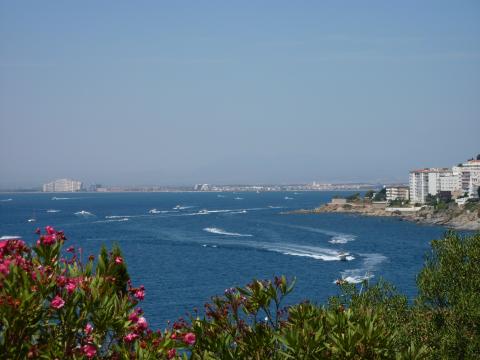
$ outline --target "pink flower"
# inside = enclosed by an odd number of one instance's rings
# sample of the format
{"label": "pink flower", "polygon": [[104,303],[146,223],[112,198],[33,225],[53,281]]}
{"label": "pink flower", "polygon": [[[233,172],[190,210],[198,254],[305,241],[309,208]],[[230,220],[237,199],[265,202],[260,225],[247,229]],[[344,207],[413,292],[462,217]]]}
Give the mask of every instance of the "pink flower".
{"label": "pink flower", "polygon": [[8,245],[8,240],[2,240],[4,241],[0,241],[0,249],[2,249]]}
{"label": "pink flower", "polygon": [[50,226],[46,226],[45,231],[46,229],[46,233],[49,235],[51,235],[55,234],[55,232],[54,228]]}
{"label": "pink flower", "polygon": [[73,248],[75,247],[71,246],[67,248],[66,251],[72,253],[76,250]]}
{"label": "pink flower", "polygon": [[148,326],[148,324],[145,318],[144,317],[140,317],[137,322],[137,326],[139,330],[146,330]]}
{"label": "pink flower", "polygon": [[84,330],[87,335],[91,334],[93,330],[93,326],[89,323],[87,323]]}
{"label": "pink flower", "polygon": [[167,358],[169,359],[173,359],[171,358],[175,357],[176,353],[176,349],[170,349],[167,354]]}
{"label": "pink flower", "polygon": [[56,239],[55,236],[51,235],[48,235],[43,237],[43,244],[47,245],[51,245],[55,243]]}
{"label": "pink flower", "polygon": [[87,358],[92,359],[95,355],[97,351],[97,350],[95,346],[90,344],[87,344],[82,347],[82,351],[86,356]]}
{"label": "pink flower", "polygon": [[143,300],[145,296],[145,291],[141,289],[135,292],[135,297],[140,300]]}
{"label": "pink flower", "polygon": [[139,319],[138,315],[139,314],[135,311],[131,313],[128,318],[132,323],[137,323]]}
{"label": "pink flower", "polygon": [[66,287],[68,294],[72,294],[75,290],[76,288],[76,284],[73,282],[69,282],[66,286]]}
{"label": "pink flower", "polygon": [[123,264],[123,258],[119,256],[117,256],[114,261],[115,261],[115,263],[119,265],[122,264]]}
{"label": "pink flower", "polygon": [[6,276],[9,274],[9,266],[11,261],[9,259],[5,259],[2,264],[1,262],[0,265],[0,273],[1,273]]}
{"label": "pink flower", "polygon": [[38,227],[35,231],[35,234],[40,235],[41,233],[40,227],[39,229]]}
{"label": "pink flower", "polygon": [[58,276],[56,281],[58,286],[61,287],[65,286],[65,285],[67,282],[67,280],[65,276],[61,275],[59,276]]}
{"label": "pink flower", "polygon": [[124,337],[124,341],[129,343],[133,341],[137,338],[139,337],[139,335],[134,333],[130,333],[125,336]]}
{"label": "pink flower", "polygon": [[65,304],[65,302],[58,294],[51,302],[50,306],[55,309],[59,309],[63,307]]}
{"label": "pink flower", "polygon": [[196,338],[195,334],[191,333],[186,333],[188,334],[185,334],[183,339],[185,343],[189,345],[193,345],[195,343],[196,339]]}

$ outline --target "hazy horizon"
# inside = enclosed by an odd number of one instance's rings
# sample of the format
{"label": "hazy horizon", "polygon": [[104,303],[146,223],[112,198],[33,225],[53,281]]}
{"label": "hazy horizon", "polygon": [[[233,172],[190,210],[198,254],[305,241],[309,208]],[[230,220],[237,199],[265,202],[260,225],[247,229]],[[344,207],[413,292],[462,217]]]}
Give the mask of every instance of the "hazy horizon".
{"label": "hazy horizon", "polygon": [[407,182],[409,169],[428,167],[450,167],[480,153],[480,2],[408,1],[395,4],[382,1],[352,2],[265,1],[261,3],[121,1],[47,2],[12,2],[0,0],[0,188],[31,187],[59,178],[74,178],[84,182],[117,185],[188,185],[198,183],[232,184],[334,182]]}

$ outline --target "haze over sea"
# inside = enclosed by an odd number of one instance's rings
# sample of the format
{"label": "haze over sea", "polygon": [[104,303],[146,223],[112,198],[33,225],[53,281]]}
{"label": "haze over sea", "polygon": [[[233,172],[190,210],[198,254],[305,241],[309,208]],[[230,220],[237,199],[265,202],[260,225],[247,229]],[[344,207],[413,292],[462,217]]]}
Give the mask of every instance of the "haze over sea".
{"label": "haze over sea", "polygon": [[[0,236],[19,236],[32,244],[36,239],[34,229],[50,225],[65,231],[69,245],[82,247],[85,258],[90,254],[97,254],[103,243],[109,246],[116,242],[121,246],[134,285],[146,285],[146,297],[142,306],[150,323],[155,327],[164,327],[167,320],[174,320],[196,307],[200,309],[210,296],[222,293],[228,287],[245,285],[253,278],[269,278],[283,274],[298,279],[296,288],[289,301],[293,302],[308,299],[317,302],[324,302],[338,291],[334,280],[341,278],[357,282],[366,276],[376,280],[382,277],[393,283],[411,299],[415,294],[415,276],[422,266],[424,253],[429,250],[429,241],[442,235],[446,229],[400,221],[396,218],[365,217],[333,213],[317,215],[281,215],[282,211],[314,207],[346,192],[305,192],[297,193],[272,192],[268,193],[111,193],[105,194],[87,193],[65,194],[0,194]],[[349,252],[348,261],[340,261],[339,252]],[[28,223],[28,218],[36,218],[36,222]]]}

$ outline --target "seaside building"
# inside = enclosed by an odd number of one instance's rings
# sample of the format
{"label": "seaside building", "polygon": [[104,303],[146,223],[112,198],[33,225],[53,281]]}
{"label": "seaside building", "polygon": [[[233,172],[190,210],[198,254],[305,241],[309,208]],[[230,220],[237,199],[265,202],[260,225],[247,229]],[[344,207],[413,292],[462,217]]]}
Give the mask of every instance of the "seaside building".
{"label": "seaside building", "polygon": [[428,194],[437,196],[447,197],[447,195],[456,198],[461,197],[465,195],[469,198],[477,198],[480,185],[480,160],[471,159],[464,163],[450,168],[427,168],[419,170],[414,170],[410,172],[409,185],[410,197],[411,203],[424,203]]}
{"label": "seaside building", "polygon": [[43,185],[43,192],[74,192],[81,191],[82,189],[82,182],[70,179],[58,179],[51,182],[47,183]]}
{"label": "seaside building", "polygon": [[211,189],[209,184],[196,184],[194,187],[194,191],[210,191]]}
{"label": "seaside building", "polygon": [[388,201],[401,200],[405,200],[405,201],[410,199],[410,191],[408,186],[388,186],[390,187],[386,187],[386,200]]}
{"label": "seaside building", "polygon": [[473,198],[478,197],[478,188],[480,185],[480,160],[469,160],[458,167],[459,171],[461,174],[461,191],[468,193],[468,197]]}
{"label": "seaside building", "polygon": [[409,186],[410,200],[412,204],[418,203],[422,204],[425,203],[429,188],[428,189],[429,169],[422,169],[410,171],[409,180]]}
{"label": "seaside building", "polygon": [[432,195],[436,195],[441,192],[447,192],[445,191],[453,192],[460,189],[461,183],[461,176],[457,169],[441,168],[430,168],[428,174],[428,194]]}

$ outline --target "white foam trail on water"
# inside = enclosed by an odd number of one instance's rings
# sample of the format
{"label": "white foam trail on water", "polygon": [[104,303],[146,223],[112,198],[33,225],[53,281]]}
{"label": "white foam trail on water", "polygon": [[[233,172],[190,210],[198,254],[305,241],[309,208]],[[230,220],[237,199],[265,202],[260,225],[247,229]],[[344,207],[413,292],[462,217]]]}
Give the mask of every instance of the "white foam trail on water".
{"label": "white foam trail on water", "polygon": [[243,200],[243,198],[241,197],[235,197],[234,200]]}
{"label": "white foam trail on water", "polygon": [[[342,252],[337,251],[332,249],[323,248],[314,246],[307,246],[292,244],[273,244],[273,246],[266,245],[266,249],[270,251],[279,252],[286,255],[305,257],[314,258],[312,259],[327,261],[340,261],[341,259]],[[347,253],[346,260],[349,261],[356,259],[353,256]]]}
{"label": "white foam trail on water", "polygon": [[318,233],[333,237],[328,241],[333,244],[344,244],[348,242],[356,240],[356,235],[337,232],[323,229],[305,226],[297,225],[287,224],[272,222],[268,222],[268,223],[281,226],[302,230],[310,232]]}
{"label": "white foam trail on water", "polygon": [[208,228],[204,228],[203,230],[210,233],[221,235],[233,236],[242,237],[251,237],[254,235],[249,234],[245,234],[230,232],[228,232],[220,228],[210,227],[206,227]]}
{"label": "white foam trail on water", "polygon": [[345,244],[356,239],[356,236],[349,234],[337,234],[339,235],[334,235],[330,241],[329,239],[329,243],[336,244]]}
{"label": "white foam trail on water", "polygon": [[178,205],[174,207],[173,210],[183,210],[197,207],[195,206],[182,206]]}
{"label": "white foam trail on water", "polygon": [[[224,238],[221,245],[228,246],[239,246],[247,248],[251,248],[265,251],[274,252],[289,256],[307,257],[323,261],[341,261],[342,254],[346,254],[346,260],[351,261],[356,258],[348,253],[344,253],[333,249],[324,248],[316,246],[310,246],[287,243],[274,243],[251,241],[237,239],[233,240],[228,240]],[[218,230],[224,233],[224,230],[215,228],[207,228],[203,230],[218,234]]]}
{"label": "white foam trail on water", "polygon": [[48,213],[56,213],[62,211],[60,210],[53,209],[49,209],[45,211]]}
{"label": "white foam trail on water", "polygon": [[3,202],[9,202],[14,200],[11,198],[7,198],[9,199],[1,199],[0,201]]}
{"label": "white foam trail on water", "polygon": [[83,210],[73,213],[78,216],[96,216],[93,213]]}
{"label": "white foam trail on water", "polygon": [[52,197],[51,200],[68,200],[73,198],[63,197]]}
{"label": "white foam trail on water", "polygon": [[93,223],[105,223],[118,222],[122,222],[129,221],[130,219],[126,217],[122,218],[118,218],[105,220],[96,221]]}
{"label": "white foam trail on water", "polygon": [[20,236],[12,235],[5,235],[0,237],[0,240],[10,240],[21,239],[21,237]]}
{"label": "white foam trail on water", "polygon": [[233,211],[225,214],[228,214],[226,215],[239,214],[243,214],[247,213],[247,210],[243,209],[245,210],[237,211]]}
{"label": "white foam trail on water", "polygon": [[293,198],[286,196],[283,198],[286,200],[293,200]]}
{"label": "white foam trail on water", "polygon": [[[370,279],[374,277],[373,271],[377,269],[378,265],[387,260],[387,257],[381,254],[375,253],[369,254],[359,254],[363,259],[362,265],[360,268],[352,269],[347,269],[341,272],[341,279],[350,283],[359,283],[365,280]],[[334,283],[337,281],[335,279]]]}

